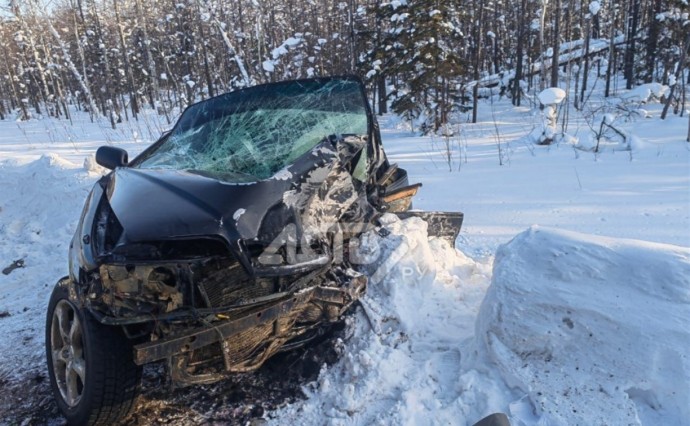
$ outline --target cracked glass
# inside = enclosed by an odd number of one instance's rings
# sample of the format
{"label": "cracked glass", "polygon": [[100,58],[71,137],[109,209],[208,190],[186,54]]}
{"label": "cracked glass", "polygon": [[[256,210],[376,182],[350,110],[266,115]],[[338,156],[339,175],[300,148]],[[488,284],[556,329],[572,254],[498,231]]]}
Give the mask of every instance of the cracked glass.
{"label": "cracked glass", "polygon": [[144,154],[135,166],[141,168],[187,170],[232,182],[251,182],[269,178],[291,164],[325,138],[331,135],[367,135],[369,126],[365,99],[359,81],[346,79],[317,79],[272,84],[245,89],[207,100],[189,107],[182,115],[170,134],[160,143]]}

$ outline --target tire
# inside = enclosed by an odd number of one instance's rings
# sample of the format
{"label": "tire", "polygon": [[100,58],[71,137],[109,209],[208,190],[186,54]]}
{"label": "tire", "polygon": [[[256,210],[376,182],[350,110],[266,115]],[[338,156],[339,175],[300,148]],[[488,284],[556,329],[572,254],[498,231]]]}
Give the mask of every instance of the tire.
{"label": "tire", "polygon": [[58,407],[69,425],[110,425],[126,417],[133,407],[140,388],[142,368],[133,363],[132,344],[119,327],[101,325],[88,311],[79,308],[68,299],[68,288],[58,283],[53,290],[48,307],[46,322],[46,356],[51,387]]}

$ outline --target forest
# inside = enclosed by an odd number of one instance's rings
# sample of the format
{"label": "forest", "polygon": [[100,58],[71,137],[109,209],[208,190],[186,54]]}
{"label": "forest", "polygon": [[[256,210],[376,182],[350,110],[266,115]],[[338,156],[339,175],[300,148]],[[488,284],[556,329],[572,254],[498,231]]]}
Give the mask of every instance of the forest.
{"label": "forest", "polygon": [[[690,45],[690,6],[687,0],[517,0],[278,0],[6,0],[0,6],[0,44],[4,60],[0,66],[0,119],[27,120],[38,115],[69,120],[74,109],[107,119],[112,127],[129,120],[137,120],[144,108],[154,109],[171,123],[179,111],[194,102],[243,87],[275,81],[331,75],[357,74],[366,82],[376,113],[394,112],[419,122],[422,132],[440,133],[459,111],[476,121],[478,100],[489,93],[510,97],[515,106],[534,98],[535,92],[548,87],[562,87],[569,95],[569,103],[580,110],[587,101],[592,79],[605,79],[607,97],[642,83],[657,82],[669,86],[663,114],[684,114],[689,73],[687,56]],[[625,87],[618,87],[618,73],[624,76]]]}

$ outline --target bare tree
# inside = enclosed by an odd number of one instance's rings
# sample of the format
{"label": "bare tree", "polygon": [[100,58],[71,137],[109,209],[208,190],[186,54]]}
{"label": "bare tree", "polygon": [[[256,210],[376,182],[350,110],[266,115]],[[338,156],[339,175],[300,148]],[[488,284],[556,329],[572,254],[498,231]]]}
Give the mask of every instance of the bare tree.
{"label": "bare tree", "polygon": [[685,70],[685,65],[687,54],[687,52],[690,47],[690,32],[688,32],[684,41],[680,46],[681,53],[677,65],[675,72],[675,77],[676,83],[672,85],[665,104],[660,118],[665,120],[670,106],[674,98],[674,93],[677,86],[680,85],[680,80],[683,78]]}
{"label": "bare tree", "polygon": [[135,92],[134,85],[134,81],[128,54],[127,53],[127,46],[125,42],[124,25],[121,19],[118,0],[113,0],[113,8],[115,15],[122,63],[125,72],[127,91],[129,95],[129,99],[133,116],[136,118],[139,113],[138,97]]}
{"label": "bare tree", "polygon": [[46,21],[49,29],[53,37],[60,48],[62,54],[62,58],[71,72],[74,78],[83,92],[85,98],[89,106],[89,112],[93,119],[93,117],[98,111],[97,107],[89,86],[85,77],[77,68],[72,59],[68,49],[50,20],[48,18]]}

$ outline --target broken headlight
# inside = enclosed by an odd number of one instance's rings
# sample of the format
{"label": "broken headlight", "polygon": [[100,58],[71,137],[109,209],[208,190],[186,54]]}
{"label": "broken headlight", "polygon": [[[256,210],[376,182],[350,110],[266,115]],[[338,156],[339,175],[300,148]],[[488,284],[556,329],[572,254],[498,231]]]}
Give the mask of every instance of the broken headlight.
{"label": "broken headlight", "polygon": [[157,315],[173,311],[183,305],[183,293],[179,287],[179,276],[185,273],[180,270],[182,265],[174,264],[160,265],[100,265],[100,271],[101,285],[99,289],[94,289],[90,295],[91,299],[98,299],[108,306],[111,314],[117,317],[130,317],[144,314]]}
{"label": "broken headlight", "polygon": [[95,253],[99,256],[103,256],[109,254],[117,244],[121,237],[123,232],[123,228],[111,208],[106,198],[104,196],[100,203],[94,224],[93,235],[95,237],[94,245]]}

